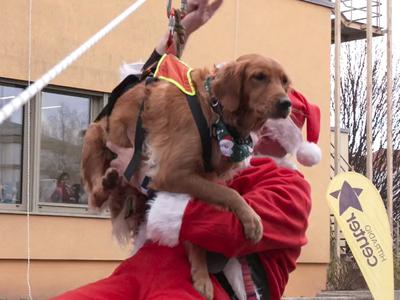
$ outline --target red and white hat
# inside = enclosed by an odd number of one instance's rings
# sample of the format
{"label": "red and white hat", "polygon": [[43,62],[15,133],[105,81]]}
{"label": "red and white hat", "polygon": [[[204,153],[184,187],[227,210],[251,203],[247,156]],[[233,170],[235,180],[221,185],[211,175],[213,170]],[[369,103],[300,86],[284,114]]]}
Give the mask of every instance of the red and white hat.
{"label": "red and white hat", "polygon": [[[318,163],[321,159],[321,151],[317,143],[319,138],[320,126],[320,111],[318,106],[308,102],[304,96],[296,90],[292,90],[288,95],[292,103],[292,110],[289,118],[283,119],[271,119],[267,121],[260,133],[259,140],[261,145],[265,138],[265,150],[260,152],[268,155],[268,145],[273,145],[270,141],[279,143],[282,156],[288,153],[293,155],[296,154],[297,161],[303,165],[308,166],[312,166]],[[307,121],[306,136],[307,141],[304,141],[301,132],[302,128]]]}

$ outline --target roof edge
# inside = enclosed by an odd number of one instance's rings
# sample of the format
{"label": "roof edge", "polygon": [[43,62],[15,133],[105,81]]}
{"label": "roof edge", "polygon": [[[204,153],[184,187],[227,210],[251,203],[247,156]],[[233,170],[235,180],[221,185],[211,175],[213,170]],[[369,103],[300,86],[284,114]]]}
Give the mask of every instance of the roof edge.
{"label": "roof edge", "polygon": [[300,1],[307,2],[318,5],[330,8],[335,8],[334,3],[330,2],[332,1],[326,0],[302,0]]}

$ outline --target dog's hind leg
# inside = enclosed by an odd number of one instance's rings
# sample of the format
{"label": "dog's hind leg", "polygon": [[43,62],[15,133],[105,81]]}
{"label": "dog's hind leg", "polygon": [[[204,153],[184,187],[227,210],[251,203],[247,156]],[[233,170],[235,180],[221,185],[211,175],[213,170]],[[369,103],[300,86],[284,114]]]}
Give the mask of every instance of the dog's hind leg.
{"label": "dog's hind leg", "polygon": [[191,266],[191,274],[193,282],[193,285],[198,292],[203,295],[204,298],[208,300],[212,300],[214,295],[213,291],[213,287],[208,271],[206,257],[206,251],[203,249],[189,242],[185,242],[185,246]]}
{"label": "dog's hind leg", "polygon": [[[100,123],[100,122],[91,124],[85,134],[82,153],[81,166],[81,175],[84,182],[86,190],[89,195],[89,205],[94,208],[101,208],[104,203],[108,198],[111,189],[116,182],[106,182],[106,186],[110,189],[104,189],[104,180],[103,175],[105,175],[110,160],[107,156],[108,150],[105,145],[106,139],[104,130]],[[116,181],[115,177],[113,181]]]}

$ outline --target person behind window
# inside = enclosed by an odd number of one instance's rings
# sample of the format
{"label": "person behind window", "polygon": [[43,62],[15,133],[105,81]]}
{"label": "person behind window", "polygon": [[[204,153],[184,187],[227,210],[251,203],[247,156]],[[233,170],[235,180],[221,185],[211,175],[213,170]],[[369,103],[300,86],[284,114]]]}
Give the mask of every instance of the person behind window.
{"label": "person behind window", "polygon": [[71,199],[73,199],[72,194],[72,192],[70,184],[70,177],[68,173],[66,172],[62,172],[57,180],[57,183],[56,188],[50,197],[51,201],[51,202],[58,203],[71,203]]}
{"label": "person behind window", "polygon": [[76,183],[72,185],[71,190],[71,196],[70,198],[73,203],[80,204],[85,203],[85,201],[86,200],[82,199],[83,190],[81,184],[78,184]]}

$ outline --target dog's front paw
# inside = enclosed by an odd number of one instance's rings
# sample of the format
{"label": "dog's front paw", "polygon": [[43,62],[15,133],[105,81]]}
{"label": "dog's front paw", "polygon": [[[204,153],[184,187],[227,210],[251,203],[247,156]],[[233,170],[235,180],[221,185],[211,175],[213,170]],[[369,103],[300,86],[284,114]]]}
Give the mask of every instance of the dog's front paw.
{"label": "dog's front paw", "polygon": [[110,190],[116,188],[120,180],[120,178],[119,174],[117,170],[113,168],[108,168],[102,179],[102,184],[104,189],[106,190]]}
{"label": "dog's front paw", "polygon": [[207,274],[207,276],[205,276],[194,278],[193,276],[193,283],[194,287],[204,298],[208,300],[212,300],[214,298],[213,295],[214,295],[213,290],[213,286],[210,278]]}
{"label": "dog's front paw", "polygon": [[260,216],[251,208],[247,210],[245,214],[240,218],[244,227],[244,231],[246,238],[250,240],[255,243],[261,240],[263,233],[263,227]]}

